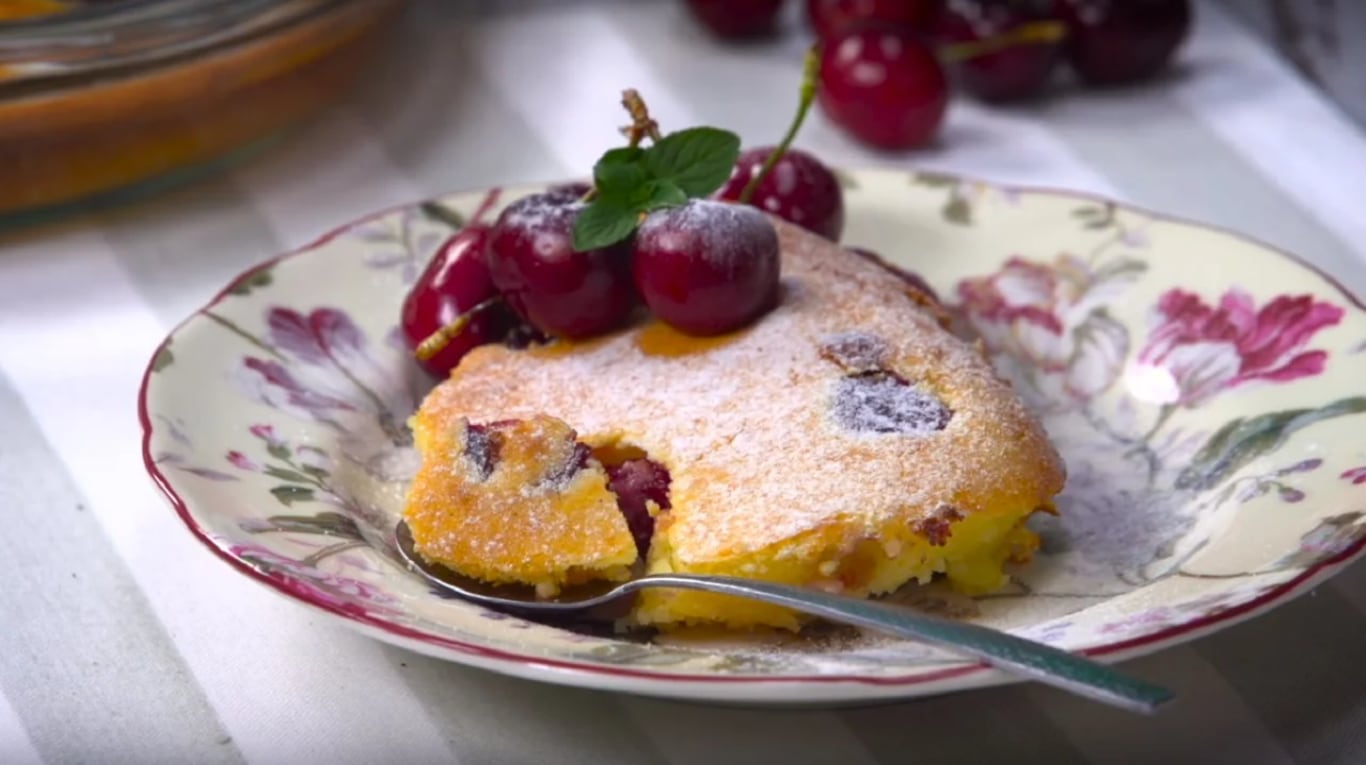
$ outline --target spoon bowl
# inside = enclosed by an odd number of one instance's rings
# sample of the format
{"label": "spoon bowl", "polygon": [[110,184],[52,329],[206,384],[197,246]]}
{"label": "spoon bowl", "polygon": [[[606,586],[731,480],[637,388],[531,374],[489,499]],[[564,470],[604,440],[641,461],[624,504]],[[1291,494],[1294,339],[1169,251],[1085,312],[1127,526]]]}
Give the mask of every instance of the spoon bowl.
{"label": "spoon bowl", "polygon": [[428,562],[416,551],[409,527],[401,520],[395,530],[396,547],[410,569],[433,585],[466,600],[527,615],[556,616],[591,615],[649,587],[696,590],[741,597],[786,607],[817,617],[924,643],[982,662],[1016,676],[1049,685],[1081,697],[1148,715],[1175,697],[1170,690],[1131,677],[1094,660],[991,628],[919,613],[908,608],[789,585],[730,577],[677,574],[650,574],[623,582],[595,582],[570,588],[554,599],[538,599],[531,588],[489,584],[459,575],[445,567]]}

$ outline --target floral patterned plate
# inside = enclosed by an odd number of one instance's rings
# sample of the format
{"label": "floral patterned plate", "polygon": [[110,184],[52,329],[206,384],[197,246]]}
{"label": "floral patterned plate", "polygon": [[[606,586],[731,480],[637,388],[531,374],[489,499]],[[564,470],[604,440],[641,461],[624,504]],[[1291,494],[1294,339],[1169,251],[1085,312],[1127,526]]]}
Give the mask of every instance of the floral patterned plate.
{"label": "floral patterned plate", "polygon": [[[908,587],[895,598],[1111,660],[1145,653],[1227,625],[1292,598],[1342,567],[1366,546],[1366,395],[1366,310],[1331,280],[1285,254],[1231,234],[1076,194],[1005,188],[948,176],[872,170],[845,173],[850,220],[845,242],[871,248],[927,276],[1042,418],[1070,467],[1059,518],[1039,518],[1044,548],[1003,593],[970,601],[933,587]],[[799,637],[625,638],[597,630],[546,626],[439,596],[397,563],[390,535],[414,461],[405,421],[432,382],[409,361],[394,329],[402,296],[426,259],[464,218],[501,203],[497,192],[462,194],[369,217],[243,275],[172,334],[149,365],[140,401],[147,468],[196,537],[246,575],[380,639],[454,661],[536,680],[678,698],[764,704],[826,704],[908,697],[1009,681],[1001,674],[907,642],[827,628]]]}

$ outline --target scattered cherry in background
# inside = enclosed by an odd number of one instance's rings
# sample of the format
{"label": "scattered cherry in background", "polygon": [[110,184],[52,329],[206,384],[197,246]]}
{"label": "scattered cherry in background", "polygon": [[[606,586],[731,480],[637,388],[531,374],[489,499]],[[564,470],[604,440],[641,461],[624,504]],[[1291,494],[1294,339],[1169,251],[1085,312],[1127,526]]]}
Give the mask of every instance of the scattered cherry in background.
{"label": "scattered cherry in background", "polygon": [[[843,195],[837,178],[829,168],[811,154],[795,149],[788,149],[757,187],[748,204],[812,231],[834,241],[838,240],[843,230],[845,218]],[[742,192],[776,148],[771,146],[747,150],[739,156],[735,171],[720,193],[722,199],[739,200]]]}
{"label": "scattered cherry in background", "polygon": [[1132,82],[1152,77],[1167,66],[1189,33],[1193,15],[1190,0],[1057,0],[1068,24],[1069,33],[1066,49],[1069,62],[1082,80],[1093,85],[1112,85]]}
{"label": "scattered cherry in background", "polygon": [[741,328],[770,308],[778,297],[780,258],[777,234],[769,219],[752,207],[720,201],[694,199],[681,206],[652,213],[637,231],[634,276],[639,295],[658,318],[681,332],[694,335],[716,335]]}
{"label": "scattered cherry in background", "polygon": [[[1046,88],[1062,56],[1062,40],[1047,42],[1036,41],[1013,44],[1000,51],[970,57],[948,64],[957,84],[981,100],[999,102],[1024,100],[1038,95]],[[1002,36],[1032,22],[1058,21],[1055,0],[947,0],[935,28],[935,39],[944,44],[978,43]]]}
{"label": "scattered cherry in background", "polygon": [[808,21],[819,39],[826,40],[855,26],[870,23],[909,28],[924,31],[930,29],[939,11],[940,0],[807,0],[806,6]]}
{"label": "scattered cherry in background", "polygon": [[829,118],[866,144],[883,149],[907,149],[925,145],[936,135],[944,118],[948,102],[948,84],[939,61],[920,34],[909,28],[869,26],[853,28],[826,41],[822,51],[818,101]]}
{"label": "scattered cherry in background", "polygon": [[488,267],[492,282],[513,310],[536,328],[552,335],[575,338],[603,333],[622,324],[636,304],[630,277],[630,240],[607,248],[575,252],[572,241],[573,221],[584,206],[568,194],[551,192],[526,196],[509,205],[499,217],[492,230],[487,251]]}
{"label": "scattered cherry in background", "polygon": [[714,34],[725,39],[747,38],[767,35],[775,31],[778,17],[783,5],[783,0],[687,0],[687,4],[695,17]]}

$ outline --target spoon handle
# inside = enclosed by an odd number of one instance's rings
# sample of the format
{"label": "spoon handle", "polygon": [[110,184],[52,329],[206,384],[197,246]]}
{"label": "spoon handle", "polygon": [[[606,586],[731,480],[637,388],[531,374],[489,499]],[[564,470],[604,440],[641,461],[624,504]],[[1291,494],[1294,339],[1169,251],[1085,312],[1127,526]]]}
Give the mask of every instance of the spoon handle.
{"label": "spoon handle", "polygon": [[1148,715],[1173,698],[1172,691],[1128,676],[1088,658],[987,627],[922,614],[907,608],[786,585],[726,577],[656,574],[631,581],[625,588],[665,587],[706,591],[760,600],[831,620],[922,642],[984,662],[1012,674],[1037,681],[1086,698]]}

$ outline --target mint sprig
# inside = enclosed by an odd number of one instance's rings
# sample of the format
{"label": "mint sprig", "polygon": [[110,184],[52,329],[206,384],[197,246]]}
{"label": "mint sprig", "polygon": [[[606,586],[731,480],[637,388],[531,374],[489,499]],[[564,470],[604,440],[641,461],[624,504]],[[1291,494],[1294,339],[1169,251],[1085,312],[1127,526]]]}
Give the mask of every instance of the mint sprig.
{"label": "mint sprig", "polygon": [[732,132],[712,127],[694,127],[667,134],[645,148],[634,145],[612,149],[605,153],[594,166],[594,194],[591,201],[576,219],[573,234],[573,247],[578,251],[601,248],[623,241],[631,235],[647,212],[683,205],[688,199],[706,197],[721,187],[730,176],[740,152],[740,138]]}

